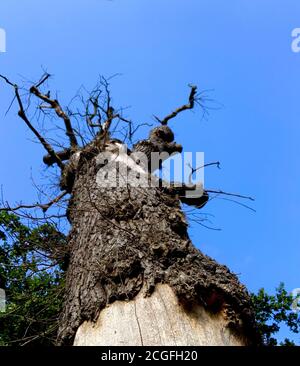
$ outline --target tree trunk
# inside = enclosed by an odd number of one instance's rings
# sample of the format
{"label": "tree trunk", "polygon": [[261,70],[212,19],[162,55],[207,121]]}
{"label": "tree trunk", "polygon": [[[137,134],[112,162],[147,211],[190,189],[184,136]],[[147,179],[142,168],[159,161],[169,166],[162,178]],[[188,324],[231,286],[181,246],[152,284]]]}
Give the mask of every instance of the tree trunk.
{"label": "tree trunk", "polygon": [[[39,207],[45,212],[67,194],[71,195],[67,212],[71,226],[66,257],[67,268],[65,290],[65,301],[58,332],[58,344],[87,344],[107,345],[130,344],[158,345],[175,344],[225,344],[252,344],[257,342],[252,309],[249,296],[245,288],[229,270],[203,254],[192,245],[187,232],[187,223],[180,201],[200,209],[208,201],[208,193],[200,189],[202,196],[190,190],[199,192],[199,185],[178,187],[175,183],[166,189],[163,185],[145,187],[143,183],[153,180],[152,171],[161,166],[159,159],[153,166],[150,159],[152,153],[180,153],[183,147],[174,141],[174,134],[167,124],[181,112],[193,109],[195,105],[204,106],[203,93],[197,93],[196,85],[190,85],[190,94],[187,103],[177,108],[163,119],[156,118],[160,125],[150,131],[149,138],[138,142],[132,152],[127,152],[122,143],[110,139],[112,121],[127,123],[129,140],[139,127],[134,128],[131,121],[124,118],[112,108],[108,81],[102,77],[89,97],[84,113],[75,113],[85,120],[93,140],[86,145],[84,137],[72,127],[71,116],[76,117],[69,109],[64,112],[58,100],[50,98],[50,92],[43,94],[40,89],[50,76],[47,72],[28,91],[40,101],[39,108],[49,108],[58,118],[62,119],[69,146],[57,142],[56,146],[64,146],[63,150],[57,152],[32,124],[27,114],[28,107],[24,106],[19,86],[0,74],[0,78],[13,88],[19,108],[19,115],[47,152],[43,162],[49,166],[56,164],[61,171],[60,187],[64,192],[48,203],[28,206],[32,208]],[[98,159],[104,153],[108,153],[107,161]],[[125,185],[121,184],[126,177],[130,172],[130,178]],[[114,161],[118,161],[118,169],[110,165]],[[114,179],[115,173],[119,174],[116,187]],[[141,159],[139,154],[144,153],[146,160]],[[27,206],[19,205],[14,211]],[[88,111],[92,103],[93,112]],[[83,144],[78,144],[78,136]]]}
{"label": "tree trunk", "polygon": [[[93,345],[243,345],[256,343],[256,338],[253,317],[249,296],[245,288],[229,270],[203,254],[192,245],[187,232],[187,222],[177,196],[159,187],[139,187],[128,185],[124,187],[101,187],[97,182],[97,175],[103,166],[97,161],[97,154],[102,151],[94,142],[82,150],[75,163],[70,160],[70,171],[65,173],[63,179],[68,182],[72,181],[72,197],[69,208],[68,215],[72,227],[69,237],[70,260],[67,272],[65,302],[58,337],[58,344]],[[133,174],[136,169],[131,167]]]}

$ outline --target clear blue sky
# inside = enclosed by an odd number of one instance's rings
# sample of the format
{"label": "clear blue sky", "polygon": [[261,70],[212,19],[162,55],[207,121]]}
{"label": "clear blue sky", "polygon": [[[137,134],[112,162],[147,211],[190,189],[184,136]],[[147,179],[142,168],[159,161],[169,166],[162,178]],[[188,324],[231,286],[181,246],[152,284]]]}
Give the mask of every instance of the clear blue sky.
{"label": "clear blue sky", "polygon": [[[107,76],[117,73],[123,74],[113,82],[113,95],[117,105],[132,106],[127,115],[139,122],[152,122],[152,114],[162,116],[187,99],[187,83],[195,83],[202,89],[214,89],[211,96],[223,105],[221,109],[212,111],[207,121],[201,119],[201,113],[187,113],[170,123],[178,140],[187,151],[204,151],[206,162],[220,160],[223,168],[206,170],[206,187],[242,193],[256,197],[256,214],[225,200],[213,200],[204,210],[214,215],[214,226],[222,227],[222,231],[212,231],[193,224],[189,233],[196,246],[240,275],[240,279],[252,292],[263,286],[270,292],[283,280],[289,290],[300,287],[299,266],[300,262],[299,223],[300,198],[299,193],[300,173],[299,168],[300,146],[299,102],[300,92],[300,53],[291,52],[291,31],[300,25],[300,2],[296,0],[150,0],[89,0],[41,2],[37,0],[9,0],[0,3],[0,28],[5,28],[7,35],[7,53],[0,53],[0,72],[17,81],[24,77],[36,80],[41,74],[41,65],[56,76],[50,85],[58,91],[63,102],[67,103],[82,83],[91,88],[95,83],[99,74]],[[11,99],[11,92],[7,87],[0,86],[0,141],[1,171],[0,179],[5,195],[11,202],[21,200],[29,202],[36,197],[30,179],[31,171],[37,179],[41,168],[42,149],[29,141],[31,135],[12,111],[5,118],[4,114]]]}

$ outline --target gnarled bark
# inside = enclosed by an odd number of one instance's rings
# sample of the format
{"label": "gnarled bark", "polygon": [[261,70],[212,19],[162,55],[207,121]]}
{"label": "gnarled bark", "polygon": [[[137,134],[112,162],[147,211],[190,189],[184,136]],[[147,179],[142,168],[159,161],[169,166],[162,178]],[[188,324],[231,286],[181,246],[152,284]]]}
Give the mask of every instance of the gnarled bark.
{"label": "gnarled bark", "polygon": [[[178,197],[159,187],[134,187],[129,185],[124,187],[100,187],[96,179],[98,170],[97,155],[102,150],[95,147],[81,152],[76,168],[69,212],[69,217],[72,227],[69,237],[70,260],[67,276],[65,305],[59,331],[59,344],[72,344],[77,330],[86,321],[97,321],[102,310],[116,301],[132,302],[143,291],[143,296],[150,296],[155,293],[156,284],[167,284],[186,309],[201,307],[206,314],[222,315],[222,330],[225,326],[233,333],[246,344],[255,342],[253,318],[249,296],[245,288],[229,270],[203,254],[193,246],[188,236],[186,218],[182,211]],[[75,344],[81,344],[79,331]],[[112,344],[117,344],[117,338],[108,340]]]}

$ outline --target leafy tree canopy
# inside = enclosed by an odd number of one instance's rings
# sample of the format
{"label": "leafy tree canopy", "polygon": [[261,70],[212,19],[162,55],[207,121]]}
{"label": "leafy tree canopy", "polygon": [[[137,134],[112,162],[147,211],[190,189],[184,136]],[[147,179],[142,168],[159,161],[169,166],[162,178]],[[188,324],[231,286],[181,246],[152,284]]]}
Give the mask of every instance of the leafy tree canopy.
{"label": "leafy tree canopy", "polygon": [[54,343],[59,313],[62,303],[62,297],[64,278],[62,270],[58,260],[60,251],[65,245],[65,236],[56,230],[55,226],[48,223],[31,228],[23,224],[16,215],[0,211],[0,287],[6,291],[6,312],[0,312],[0,345],[22,345],[29,344],[50,345]]}
{"label": "leafy tree canopy", "polygon": [[[252,294],[252,300],[256,316],[256,320],[259,332],[265,345],[272,346],[278,345],[278,341],[275,336],[279,331],[282,324],[287,326],[291,333],[299,333],[300,329],[300,320],[299,311],[298,313],[294,311],[292,305],[295,300],[292,295],[287,292],[284,286],[284,283],[280,283],[276,290],[275,295],[268,295],[262,287],[257,294]],[[290,346],[295,345],[293,341],[287,339],[283,342],[279,343],[281,345]]]}

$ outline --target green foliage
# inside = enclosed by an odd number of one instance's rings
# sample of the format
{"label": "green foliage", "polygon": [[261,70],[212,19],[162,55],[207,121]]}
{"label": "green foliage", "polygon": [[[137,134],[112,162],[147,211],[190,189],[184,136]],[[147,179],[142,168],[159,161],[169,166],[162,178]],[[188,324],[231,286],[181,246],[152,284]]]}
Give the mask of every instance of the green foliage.
{"label": "green foliage", "polygon": [[[273,336],[278,333],[282,324],[285,324],[292,333],[299,333],[300,329],[300,318],[299,314],[293,311],[292,306],[294,300],[292,295],[287,292],[282,282],[276,289],[275,295],[268,295],[263,288],[259,290],[257,294],[252,294],[252,300],[254,307],[258,329],[264,344],[268,346],[277,346],[279,341]],[[293,341],[286,339],[279,344],[283,346],[291,346],[295,345]]]}
{"label": "green foliage", "polygon": [[50,345],[54,343],[58,322],[58,318],[62,303],[62,295],[64,279],[63,272],[58,263],[62,256],[62,250],[65,246],[65,236],[57,231],[54,226],[48,223],[34,228],[30,228],[24,225],[17,216],[1,211],[0,216],[0,288],[5,288],[7,304],[5,312],[0,312],[0,345],[22,345],[29,344]]}

